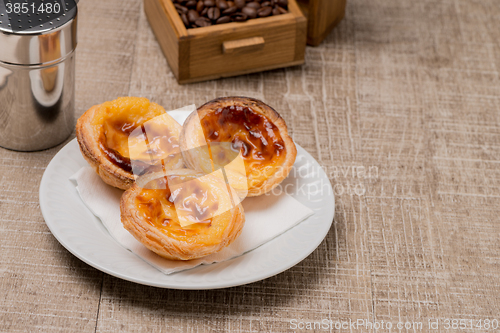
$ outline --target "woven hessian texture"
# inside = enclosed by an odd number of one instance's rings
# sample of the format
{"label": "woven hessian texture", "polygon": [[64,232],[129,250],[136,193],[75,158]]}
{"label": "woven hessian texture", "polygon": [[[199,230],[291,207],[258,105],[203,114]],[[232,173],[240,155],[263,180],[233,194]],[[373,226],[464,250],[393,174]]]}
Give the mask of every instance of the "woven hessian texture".
{"label": "woven hessian texture", "polygon": [[[140,0],[86,0],[80,2],[76,79],[76,118],[92,105],[121,96],[144,96],[171,110],[192,103],[199,105],[218,96],[237,95],[256,97],[275,107],[285,119],[294,140],[312,154],[327,171],[336,194],[336,212],[332,228],[321,245],[304,261],[277,276],[248,285],[223,290],[183,291],[154,288],[123,281],[92,268],[65,250],[51,234],[40,212],[38,190],[45,167],[63,145],[42,152],[22,153],[0,149],[0,332],[283,332],[292,330],[294,322],[365,320],[373,322],[423,322],[423,329],[404,329],[400,332],[428,331],[428,320],[438,317],[443,332],[445,319],[500,319],[500,75],[500,2],[496,0],[474,1],[458,0],[349,0],[345,19],[318,48],[307,47],[306,65],[239,77],[179,86],[170,70],[145,17]],[[376,329],[349,327],[340,332],[372,332]]]}

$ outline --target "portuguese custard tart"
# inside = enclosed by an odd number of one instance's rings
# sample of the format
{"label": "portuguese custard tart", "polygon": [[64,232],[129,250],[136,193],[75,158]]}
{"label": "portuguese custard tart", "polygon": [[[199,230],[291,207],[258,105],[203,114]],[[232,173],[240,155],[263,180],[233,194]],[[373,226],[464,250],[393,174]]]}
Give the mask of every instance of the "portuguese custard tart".
{"label": "portuguese custard tart", "polygon": [[131,187],[135,179],[134,175],[156,171],[160,169],[178,169],[183,167],[182,155],[180,154],[179,141],[181,127],[160,105],[150,102],[147,98],[129,97],[124,97],[94,106],[87,111],[78,119],[76,127],[76,134],[80,149],[84,157],[106,183],[113,186],[124,190]]}
{"label": "portuguese custard tart", "polygon": [[296,146],[288,134],[285,122],[275,110],[261,101],[254,99],[242,97],[227,97],[213,100],[198,108],[197,112],[193,112],[185,122],[180,137],[180,144],[185,163],[189,168],[206,173],[223,168],[228,182],[237,192],[240,197],[261,195],[271,190],[287,177],[295,161],[296,155]]}
{"label": "portuguese custard tart", "polygon": [[[213,175],[208,175],[187,169],[169,171],[154,173],[140,178],[131,188],[124,192],[120,206],[122,224],[135,238],[152,251],[165,258],[172,260],[189,260],[199,258],[219,251],[228,245],[240,235],[245,221],[242,205],[233,203],[237,195],[222,179]],[[141,183],[145,178],[153,179]]]}

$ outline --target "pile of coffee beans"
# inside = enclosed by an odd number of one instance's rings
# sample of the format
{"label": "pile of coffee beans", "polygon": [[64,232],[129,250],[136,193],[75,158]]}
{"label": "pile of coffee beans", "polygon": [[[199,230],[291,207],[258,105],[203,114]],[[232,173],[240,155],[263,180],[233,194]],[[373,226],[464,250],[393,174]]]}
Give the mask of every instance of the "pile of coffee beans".
{"label": "pile of coffee beans", "polygon": [[172,0],[186,28],[191,28],[204,27],[216,24],[220,24],[232,22],[243,22],[252,19],[284,14],[288,12],[288,0]]}

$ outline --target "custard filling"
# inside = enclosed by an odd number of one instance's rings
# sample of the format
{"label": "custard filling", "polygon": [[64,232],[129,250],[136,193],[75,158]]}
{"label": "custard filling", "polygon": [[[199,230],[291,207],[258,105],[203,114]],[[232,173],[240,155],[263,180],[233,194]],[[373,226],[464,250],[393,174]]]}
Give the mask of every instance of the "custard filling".
{"label": "custard filling", "polygon": [[171,133],[161,116],[165,114],[165,110],[160,106],[144,98],[132,97],[123,97],[112,101],[103,103],[94,120],[94,125],[100,128],[99,146],[109,161],[126,171],[132,173],[134,165],[148,165],[153,159],[158,161],[168,158],[180,158],[179,153],[178,133]]}
{"label": "custard filling", "polygon": [[[218,109],[200,118],[205,138],[210,147],[211,159],[215,165],[223,166],[229,164],[240,151],[245,165],[245,171],[250,186],[258,185],[273,174],[284,162],[286,156],[285,145],[278,128],[265,116],[253,111],[250,107],[233,105]],[[213,143],[228,143],[227,145]]]}
{"label": "custard filling", "polygon": [[[232,220],[231,207],[224,195],[224,189],[211,183],[191,175],[181,176],[166,176],[153,181],[154,184],[149,183],[147,188],[143,188],[135,200],[135,204],[138,211],[139,217],[169,237],[184,242],[205,245],[218,244],[223,241],[224,231]],[[182,219],[189,220],[191,224],[182,223]]]}

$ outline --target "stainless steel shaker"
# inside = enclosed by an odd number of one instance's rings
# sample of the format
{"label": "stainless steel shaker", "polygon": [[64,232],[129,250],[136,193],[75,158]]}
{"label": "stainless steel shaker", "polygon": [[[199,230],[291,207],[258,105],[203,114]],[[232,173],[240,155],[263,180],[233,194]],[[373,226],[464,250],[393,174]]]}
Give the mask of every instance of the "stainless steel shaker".
{"label": "stainless steel shaker", "polygon": [[0,146],[18,151],[34,151],[52,147],[64,141],[73,132],[74,124],[75,50],[77,43],[77,6],[73,0],[38,0],[32,1],[0,0]]}

